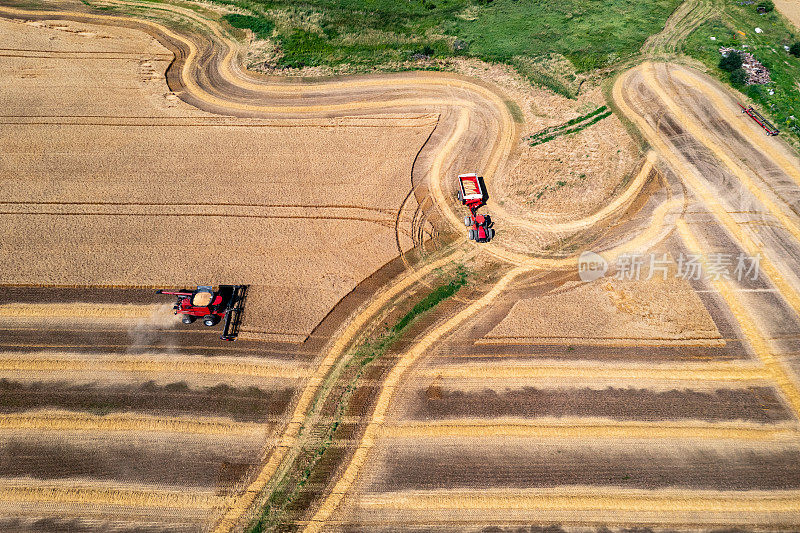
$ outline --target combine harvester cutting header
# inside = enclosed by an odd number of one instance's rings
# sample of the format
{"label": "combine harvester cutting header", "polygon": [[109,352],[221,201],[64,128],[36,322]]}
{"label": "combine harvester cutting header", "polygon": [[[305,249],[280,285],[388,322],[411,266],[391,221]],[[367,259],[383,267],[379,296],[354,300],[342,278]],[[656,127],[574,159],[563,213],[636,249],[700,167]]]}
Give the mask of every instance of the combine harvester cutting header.
{"label": "combine harvester cutting header", "polygon": [[746,107],[742,104],[737,102],[743,113],[749,115],[755,121],[765,130],[767,135],[773,136],[777,136],[779,134],[779,130],[773,126],[770,122],[751,106]]}
{"label": "combine harvester cutting header", "polygon": [[238,335],[238,331],[245,300],[247,285],[223,285],[215,292],[212,286],[198,286],[196,290],[182,290],[176,291],[160,290],[156,293],[177,296],[177,300],[173,307],[175,314],[183,315],[181,319],[184,324],[191,324],[198,318],[202,318],[204,325],[210,327],[215,325],[224,318],[225,322],[221,340],[234,341]]}
{"label": "combine harvester cutting header", "polygon": [[458,192],[458,200],[470,209],[470,216],[466,216],[464,220],[465,226],[469,228],[468,233],[469,239],[473,240],[480,243],[489,242],[494,236],[493,224],[489,215],[482,215],[477,213],[477,210],[484,205],[487,198],[483,184],[483,180],[475,173],[464,174],[459,175],[460,189]]}

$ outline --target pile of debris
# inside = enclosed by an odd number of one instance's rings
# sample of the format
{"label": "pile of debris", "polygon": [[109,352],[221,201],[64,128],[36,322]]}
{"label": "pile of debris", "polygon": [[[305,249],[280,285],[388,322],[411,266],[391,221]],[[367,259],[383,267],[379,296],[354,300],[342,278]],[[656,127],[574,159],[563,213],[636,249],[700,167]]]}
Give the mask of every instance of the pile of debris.
{"label": "pile of debris", "polygon": [[725,47],[721,47],[719,50],[722,55],[726,57],[731,52],[736,52],[740,54],[742,58],[742,69],[746,72],[747,76],[746,85],[767,84],[771,82],[770,72],[750,53],[733,48]]}

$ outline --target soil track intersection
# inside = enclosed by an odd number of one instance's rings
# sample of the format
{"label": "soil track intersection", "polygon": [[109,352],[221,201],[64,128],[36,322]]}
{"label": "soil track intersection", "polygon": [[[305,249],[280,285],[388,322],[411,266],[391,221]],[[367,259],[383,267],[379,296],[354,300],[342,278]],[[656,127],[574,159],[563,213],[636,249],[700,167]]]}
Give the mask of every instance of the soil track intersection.
{"label": "soil track intersection", "polygon": [[[629,252],[653,250],[671,256],[715,250],[764,252],[764,277],[758,286],[728,280],[693,283],[670,289],[597,281],[584,297],[574,275],[575,257],[535,257],[494,244],[480,249],[499,272],[458,305],[446,306],[358,387],[368,398],[346,437],[337,437],[342,462],[321,485],[307,488],[309,507],[293,510],[290,521],[309,530],[448,528],[555,523],[567,526],[642,525],[681,527],[732,525],[784,528],[800,523],[800,499],[794,475],[782,476],[799,452],[796,338],[800,338],[795,273],[797,171],[795,156],[755,138],[752,130],[736,138],[737,148],[748,152],[741,160],[714,137],[729,139],[732,125],[725,94],[697,74],[674,67],[644,65],[622,76],[615,89],[617,103],[656,149],[626,192],[600,213],[557,229],[568,232],[606,226],[594,245],[611,262]],[[308,432],[321,418],[309,414],[354,340],[399,297],[440,269],[477,251],[447,248],[409,270],[403,256],[366,280],[314,329],[306,344],[243,342],[220,351],[202,347],[205,331],[162,329],[152,337],[130,342],[130,317],[89,317],[92,327],[52,322],[57,313],[34,298],[20,326],[5,331],[11,338],[0,364],[14,380],[53,380],[47,373],[86,372],[100,381],[132,384],[154,376],[159,395],[212,394],[216,376],[228,376],[227,387],[261,386],[261,394],[288,390],[291,397],[258,425],[212,416],[81,417],[50,411],[0,416],[0,429],[39,431],[63,426],[81,438],[96,433],[109,450],[125,431],[184,435],[211,457],[211,435],[227,431],[255,436],[238,457],[215,458],[225,490],[184,492],[94,479],[86,486],[5,475],[0,497],[10,517],[41,518],[34,505],[50,501],[60,516],[90,517],[104,524],[148,521],[221,531],[242,527],[257,503],[293,461]],[[154,9],[190,19],[208,32],[186,36],[149,21],[69,11],[40,13],[0,7],[0,15],[31,20],[63,19],[134,27],[156,35],[178,58],[165,75],[180,99],[200,109],[250,120],[378,121],[393,113],[399,122],[436,117],[436,127],[413,162],[411,196],[422,210],[409,206],[412,238],[428,217],[440,232],[460,226],[445,178],[456,168],[485,168],[487,179],[500,172],[514,146],[515,129],[503,100],[492,88],[455,76],[417,73],[295,86],[251,78],[237,67],[237,45],[201,14],[166,3]],[[588,325],[574,324],[569,334],[544,335],[523,324],[526,317],[537,320],[537,303],[560,292],[578,302],[611,302],[617,310],[589,307],[607,320],[616,312],[650,328],[648,336],[604,336]],[[679,318],[635,305],[660,295],[659,305],[668,307],[684,294],[689,323],[664,329]],[[678,113],[669,98],[690,93],[675,86],[692,78],[700,92],[681,102],[698,118]],[[543,231],[538,221],[509,218],[506,222],[525,232]],[[443,466],[426,449],[471,459],[466,469],[455,459]],[[613,408],[634,398],[646,404],[636,413]],[[97,289],[89,300],[101,305],[116,289]],[[539,463],[532,459],[565,446],[569,453]],[[526,469],[525,478],[509,474],[511,456]],[[10,306],[26,298],[11,291],[2,303]],[[44,321],[53,340],[33,333]],[[713,125],[710,133],[698,132],[693,120]],[[143,3],[113,1],[108,5],[143,8]],[[516,314],[511,309],[525,299],[533,303]],[[544,311],[558,312],[557,296]],[[444,398],[468,399],[447,407]],[[565,272],[542,277],[541,269]],[[266,206],[289,211],[300,206]],[[72,289],[62,289],[67,306]],[[461,328],[468,320],[482,326]],[[535,399],[538,407],[520,410]],[[106,209],[82,204],[78,209]]]}

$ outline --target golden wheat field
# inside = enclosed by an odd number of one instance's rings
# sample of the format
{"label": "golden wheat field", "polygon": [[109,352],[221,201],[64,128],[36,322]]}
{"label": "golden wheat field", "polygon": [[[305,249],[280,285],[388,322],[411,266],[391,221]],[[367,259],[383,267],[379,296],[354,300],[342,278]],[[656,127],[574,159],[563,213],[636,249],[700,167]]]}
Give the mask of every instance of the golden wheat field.
{"label": "golden wheat field", "polygon": [[[412,244],[407,213],[395,229],[404,199],[411,189],[410,164],[437,120],[432,115],[394,116],[385,120],[289,121],[245,120],[211,116],[171,98],[162,78],[169,52],[154,41],[129,30],[106,27],[86,29],[59,22],[31,24],[1,22],[8,46],[48,50],[44,57],[4,57],[0,65],[3,89],[0,104],[16,118],[6,120],[0,149],[4,154],[0,174],[3,185],[1,283],[55,285],[188,286],[213,282],[252,285],[243,330],[271,338],[301,342],[336,303],[358,283]],[[104,53],[123,56],[113,61],[103,60]]]}

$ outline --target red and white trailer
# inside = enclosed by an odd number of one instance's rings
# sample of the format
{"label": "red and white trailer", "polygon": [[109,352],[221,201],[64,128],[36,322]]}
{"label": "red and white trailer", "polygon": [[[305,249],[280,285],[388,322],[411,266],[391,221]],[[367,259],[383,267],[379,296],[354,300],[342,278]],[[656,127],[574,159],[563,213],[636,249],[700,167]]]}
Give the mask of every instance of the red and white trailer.
{"label": "red and white trailer", "polygon": [[459,174],[459,183],[458,200],[470,210],[470,215],[464,218],[464,223],[468,230],[468,235],[470,239],[481,243],[490,241],[494,236],[493,224],[489,215],[478,214],[477,210],[484,205],[487,197],[481,178],[475,173]]}
{"label": "red and white trailer", "polygon": [[737,102],[743,113],[749,116],[755,121],[765,130],[766,134],[772,136],[776,136],[779,134],[779,130],[773,126],[770,122],[751,106],[746,107],[742,104]]}

